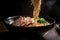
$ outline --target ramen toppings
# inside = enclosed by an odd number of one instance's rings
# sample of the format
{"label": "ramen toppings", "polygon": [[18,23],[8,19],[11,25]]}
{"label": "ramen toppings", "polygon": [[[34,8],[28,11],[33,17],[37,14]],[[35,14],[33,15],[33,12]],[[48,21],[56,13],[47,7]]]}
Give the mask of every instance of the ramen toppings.
{"label": "ramen toppings", "polygon": [[30,24],[34,22],[34,18],[28,17],[24,17],[20,16],[20,18],[16,20],[13,24],[14,25],[21,26],[25,26]]}
{"label": "ramen toppings", "polygon": [[[13,25],[16,26],[35,26],[33,24],[34,22],[34,18],[28,17],[24,17],[20,16],[17,20],[14,21]],[[44,26],[50,24],[43,18],[38,18],[37,21],[38,24],[36,26]]]}

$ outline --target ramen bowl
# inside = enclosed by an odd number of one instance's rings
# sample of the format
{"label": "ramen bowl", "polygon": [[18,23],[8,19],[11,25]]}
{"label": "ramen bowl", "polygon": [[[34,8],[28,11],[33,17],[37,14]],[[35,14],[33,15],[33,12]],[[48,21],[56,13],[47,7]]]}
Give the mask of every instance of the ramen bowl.
{"label": "ramen bowl", "polygon": [[5,20],[4,18],[4,22],[7,28],[10,32],[37,32],[35,33],[40,32],[44,32],[49,30],[54,27],[55,22],[56,22],[53,18],[46,16],[40,16],[44,18],[49,22],[50,22],[50,25],[45,26],[41,26],[35,27],[37,26],[32,27],[34,26],[29,27],[27,26],[28,27],[20,26],[15,26],[10,23],[13,23],[17,18],[18,20],[19,16],[12,16],[11,17],[7,17]]}

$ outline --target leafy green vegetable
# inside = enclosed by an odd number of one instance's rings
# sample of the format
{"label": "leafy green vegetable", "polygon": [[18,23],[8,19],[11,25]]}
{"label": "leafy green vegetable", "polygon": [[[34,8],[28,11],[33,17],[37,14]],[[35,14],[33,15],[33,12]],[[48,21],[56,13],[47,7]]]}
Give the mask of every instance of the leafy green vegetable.
{"label": "leafy green vegetable", "polygon": [[47,21],[43,18],[38,18],[37,22],[42,23],[47,23]]}

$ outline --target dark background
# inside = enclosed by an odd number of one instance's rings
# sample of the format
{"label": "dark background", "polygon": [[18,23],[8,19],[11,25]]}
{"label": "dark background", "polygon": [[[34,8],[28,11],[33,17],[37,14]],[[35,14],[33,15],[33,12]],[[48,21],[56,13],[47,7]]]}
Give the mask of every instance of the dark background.
{"label": "dark background", "polygon": [[[31,0],[21,0],[17,1],[19,0],[13,0],[15,1],[10,0],[6,1],[7,0],[3,1],[3,0],[1,1],[1,5],[0,9],[1,7],[0,11],[1,9],[0,15],[0,19],[1,21],[5,19],[6,17],[18,15],[28,15],[32,16],[33,8],[33,6],[31,4]],[[60,1],[58,0],[42,0],[42,3],[41,14],[45,14],[50,16],[55,19],[59,22],[60,22],[60,4],[59,6]]]}

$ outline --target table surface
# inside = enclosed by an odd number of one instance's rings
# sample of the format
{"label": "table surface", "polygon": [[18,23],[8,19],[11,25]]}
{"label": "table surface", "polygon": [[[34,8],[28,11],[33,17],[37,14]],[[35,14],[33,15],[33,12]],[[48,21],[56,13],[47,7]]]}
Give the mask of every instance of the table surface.
{"label": "table surface", "polygon": [[9,31],[6,27],[3,22],[0,22],[0,32],[9,32]]}
{"label": "table surface", "polygon": [[[55,27],[50,30],[46,32],[42,35],[46,40],[60,40],[60,36],[55,29]],[[6,27],[3,22],[0,22],[0,32],[9,32],[9,31]],[[60,26],[60,23],[59,24]]]}

